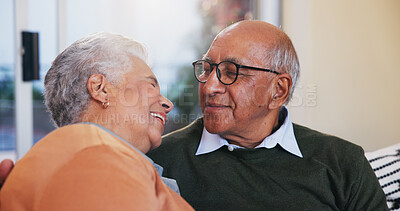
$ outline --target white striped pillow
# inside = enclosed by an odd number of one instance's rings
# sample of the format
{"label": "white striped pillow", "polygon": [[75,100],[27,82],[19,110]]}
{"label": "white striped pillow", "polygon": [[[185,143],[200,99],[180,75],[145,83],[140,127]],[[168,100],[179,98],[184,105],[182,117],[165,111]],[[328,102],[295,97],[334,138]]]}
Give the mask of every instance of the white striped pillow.
{"label": "white striped pillow", "polygon": [[381,149],[371,152],[366,152],[365,155],[371,165],[387,198],[387,203],[390,210],[400,210],[400,143],[395,145],[394,145]]}

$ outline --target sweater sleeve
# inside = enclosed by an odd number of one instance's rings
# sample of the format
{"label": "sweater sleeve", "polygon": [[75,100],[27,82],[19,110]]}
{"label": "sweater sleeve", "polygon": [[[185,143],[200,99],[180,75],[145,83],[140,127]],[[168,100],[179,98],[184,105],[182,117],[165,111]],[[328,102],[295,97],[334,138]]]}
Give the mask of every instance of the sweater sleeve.
{"label": "sweater sleeve", "polygon": [[116,152],[105,146],[91,148],[78,153],[74,158],[64,165],[54,174],[43,193],[37,210],[155,210],[159,209],[159,202],[157,198],[155,183],[155,173],[151,167],[151,164],[147,165],[143,160],[133,158]]}
{"label": "sweater sleeve", "polygon": [[359,175],[358,179],[353,187],[351,187],[351,196],[346,206],[346,210],[369,210],[373,211],[388,210],[386,202],[386,198],[384,193],[378,181],[376,176],[371,167],[368,161],[363,154],[360,157],[361,167],[358,175]]}

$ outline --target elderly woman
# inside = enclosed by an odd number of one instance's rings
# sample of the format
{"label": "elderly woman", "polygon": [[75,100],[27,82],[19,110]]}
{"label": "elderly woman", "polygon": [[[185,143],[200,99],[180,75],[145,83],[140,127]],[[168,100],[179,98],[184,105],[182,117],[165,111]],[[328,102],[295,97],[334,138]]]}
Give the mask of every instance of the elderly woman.
{"label": "elderly woman", "polygon": [[162,95],[156,78],[146,63],[148,54],[142,44],[123,36],[106,33],[98,33],[78,40],[60,54],[53,63],[45,78],[45,101],[55,123],[59,128],[49,134],[37,143],[15,166],[1,190],[1,210],[188,210],[193,209],[179,195],[166,185],[176,189],[176,183],[166,178],[161,179],[156,169],[161,169],[143,154],[160,145],[167,113],[173,108],[172,103]]}

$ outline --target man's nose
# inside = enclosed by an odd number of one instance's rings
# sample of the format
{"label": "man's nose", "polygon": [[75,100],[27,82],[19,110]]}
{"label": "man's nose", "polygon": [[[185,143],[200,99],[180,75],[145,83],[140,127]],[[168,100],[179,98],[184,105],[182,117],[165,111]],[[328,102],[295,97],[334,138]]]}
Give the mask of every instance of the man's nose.
{"label": "man's nose", "polygon": [[217,71],[215,68],[215,71],[212,71],[208,79],[204,84],[203,87],[205,90],[206,94],[210,94],[223,93],[225,92],[225,85],[220,82],[217,76]]}
{"label": "man's nose", "polygon": [[167,98],[162,95],[161,96],[161,104],[162,106],[165,110],[166,114],[167,114],[172,110],[174,106],[172,102]]}

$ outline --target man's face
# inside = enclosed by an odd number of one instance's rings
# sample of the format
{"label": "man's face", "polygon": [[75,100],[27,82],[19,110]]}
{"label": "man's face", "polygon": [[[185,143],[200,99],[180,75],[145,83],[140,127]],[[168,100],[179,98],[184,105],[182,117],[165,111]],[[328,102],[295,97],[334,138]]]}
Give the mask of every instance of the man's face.
{"label": "man's face", "polygon": [[161,136],[164,130],[164,126],[166,119],[166,114],[172,110],[173,104],[166,98],[160,94],[160,88],[156,78],[151,70],[142,60],[134,58],[134,64],[131,70],[123,76],[123,80],[112,90],[114,98],[110,99],[110,112],[115,115],[114,119],[115,123],[114,132],[132,143],[143,152],[146,152],[151,149],[158,147],[161,142]]}
{"label": "man's face", "polygon": [[[227,139],[234,139],[238,137],[247,136],[255,132],[267,122],[269,110],[268,105],[272,98],[273,85],[272,81],[276,75],[267,72],[250,70],[251,69],[240,68],[238,77],[236,82],[231,85],[224,85],[218,80],[215,67],[206,83],[200,83],[199,87],[200,103],[204,117],[204,124],[208,132],[220,135]],[[263,46],[257,39],[253,40],[251,35],[247,34],[240,35],[236,30],[234,33],[225,33],[217,37],[206,54],[204,58],[212,63],[218,63],[222,61],[231,61],[241,65],[251,66],[263,68],[269,68],[263,57],[266,49]]]}

